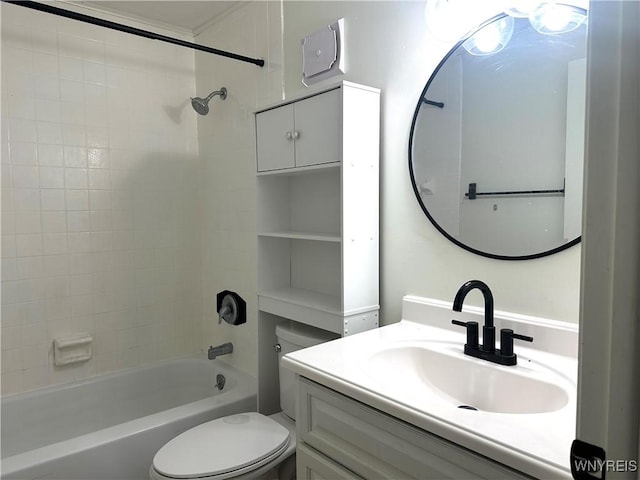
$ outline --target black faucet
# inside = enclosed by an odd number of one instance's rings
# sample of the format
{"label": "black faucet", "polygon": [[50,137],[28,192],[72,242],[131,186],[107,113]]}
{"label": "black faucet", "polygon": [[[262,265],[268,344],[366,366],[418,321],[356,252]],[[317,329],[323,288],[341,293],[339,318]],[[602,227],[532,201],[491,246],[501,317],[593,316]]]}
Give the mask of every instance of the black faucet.
{"label": "black faucet", "polygon": [[462,285],[456,294],[453,304],[453,311],[461,312],[464,299],[469,292],[474,289],[479,289],[484,297],[484,309],[483,344],[479,345],[478,321],[464,322],[452,319],[453,324],[466,327],[467,335],[467,341],[464,346],[464,354],[503,365],[517,365],[517,356],[513,352],[513,340],[517,339],[532,342],[534,338],[514,333],[512,329],[500,329],[500,349],[496,351],[495,344],[494,307],[493,296],[490,289],[484,282],[477,280],[471,280]]}

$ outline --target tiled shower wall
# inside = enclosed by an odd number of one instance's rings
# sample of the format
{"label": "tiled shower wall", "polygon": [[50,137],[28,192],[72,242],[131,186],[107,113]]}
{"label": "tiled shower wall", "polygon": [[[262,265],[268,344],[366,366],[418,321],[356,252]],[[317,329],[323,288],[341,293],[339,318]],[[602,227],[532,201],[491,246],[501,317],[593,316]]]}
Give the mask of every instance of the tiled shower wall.
{"label": "tiled shower wall", "polygon": [[[2,153],[2,265],[2,394],[17,392],[141,364],[199,350],[202,325],[201,222],[196,119],[188,100],[196,92],[193,51],[2,3]],[[92,360],[76,366],[54,367],[51,339],[76,332],[89,332],[94,338]],[[89,14],[143,28],[157,30],[144,25],[66,5]],[[177,33],[158,31],[173,36]]]}
{"label": "tiled shower wall", "polygon": [[[209,115],[198,117],[199,149],[202,165],[201,187],[203,194],[203,282],[205,292],[203,310],[203,347],[212,342],[219,343],[230,341],[234,343],[234,353],[222,359],[257,377],[258,364],[256,221],[256,179],[254,113],[258,108],[273,104],[283,99],[282,3],[278,1],[245,2],[196,36],[198,43],[265,60],[264,68],[196,52],[196,78],[198,94],[203,96],[224,85],[228,90],[227,100],[212,99]],[[218,325],[214,301],[207,296],[226,289],[235,291],[247,301],[247,323],[236,327],[225,324]]]}

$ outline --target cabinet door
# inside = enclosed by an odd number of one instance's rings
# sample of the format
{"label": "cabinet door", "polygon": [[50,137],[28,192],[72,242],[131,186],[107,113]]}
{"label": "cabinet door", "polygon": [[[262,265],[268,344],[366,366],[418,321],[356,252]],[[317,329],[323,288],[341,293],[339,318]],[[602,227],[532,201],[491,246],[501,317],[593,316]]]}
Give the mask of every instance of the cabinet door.
{"label": "cabinet door", "polygon": [[531,477],[413,426],[299,376],[296,419],[297,441],[305,444],[343,467],[354,475],[369,479],[399,479],[434,480],[452,479],[533,480]]}
{"label": "cabinet door", "polygon": [[293,118],[293,105],[286,105],[284,106],[262,112],[256,115],[257,166],[258,171],[267,171],[287,168],[291,168],[295,166],[294,154],[294,144],[293,133],[294,129]]}
{"label": "cabinet door", "polygon": [[342,141],[341,90],[337,89],[305,99],[294,104],[295,126],[296,138],[295,143],[296,167],[335,162],[341,161]]}
{"label": "cabinet door", "polygon": [[298,444],[296,450],[296,476],[298,480],[362,480],[362,478],[343,468],[339,465],[329,459],[303,444]]}

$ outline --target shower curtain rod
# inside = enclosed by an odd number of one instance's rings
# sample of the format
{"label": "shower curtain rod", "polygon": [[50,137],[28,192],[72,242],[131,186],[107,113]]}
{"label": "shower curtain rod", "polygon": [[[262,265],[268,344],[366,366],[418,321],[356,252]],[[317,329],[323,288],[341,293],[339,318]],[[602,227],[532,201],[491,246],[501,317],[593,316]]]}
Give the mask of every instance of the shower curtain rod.
{"label": "shower curtain rod", "polygon": [[221,50],[181,40],[113,22],[82,14],[45,4],[32,1],[12,0],[0,0],[3,2],[20,6],[64,17],[83,22],[147,38],[198,50],[236,60],[254,64],[261,67],[264,67],[264,60],[252,58]]}

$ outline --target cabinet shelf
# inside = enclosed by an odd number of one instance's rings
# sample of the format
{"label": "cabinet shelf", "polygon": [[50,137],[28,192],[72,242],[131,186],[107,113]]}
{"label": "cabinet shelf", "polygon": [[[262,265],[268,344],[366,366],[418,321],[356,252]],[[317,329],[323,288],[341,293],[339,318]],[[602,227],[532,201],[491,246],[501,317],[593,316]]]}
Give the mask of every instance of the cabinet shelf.
{"label": "cabinet shelf", "polygon": [[332,162],[323,164],[300,167],[285,168],[276,170],[262,171],[257,172],[257,177],[274,176],[295,176],[299,175],[312,174],[322,170],[327,170],[340,168],[342,162]]}
{"label": "cabinet shelf", "polygon": [[294,321],[346,337],[379,326],[379,124],[380,90],[343,81],[338,86],[256,112],[256,193],[258,349],[259,370],[258,381],[258,408],[261,413],[270,414],[280,410],[278,384],[272,380],[278,376],[279,362],[273,350],[276,326],[284,321]]}
{"label": "cabinet shelf", "polygon": [[333,234],[315,233],[291,231],[275,231],[273,232],[259,232],[258,237],[282,238],[286,239],[301,240],[342,243],[341,236]]}
{"label": "cabinet shelf", "polygon": [[305,289],[289,287],[288,287],[259,292],[258,296],[263,298],[282,303],[296,305],[331,314],[339,315],[341,312],[340,297],[321,293]]}
{"label": "cabinet shelf", "polygon": [[262,319],[284,318],[334,332],[344,336],[377,327],[379,304],[379,122],[380,90],[343,81],[339,86],[256,112],[256,165],[258,292],[258,310]]}

